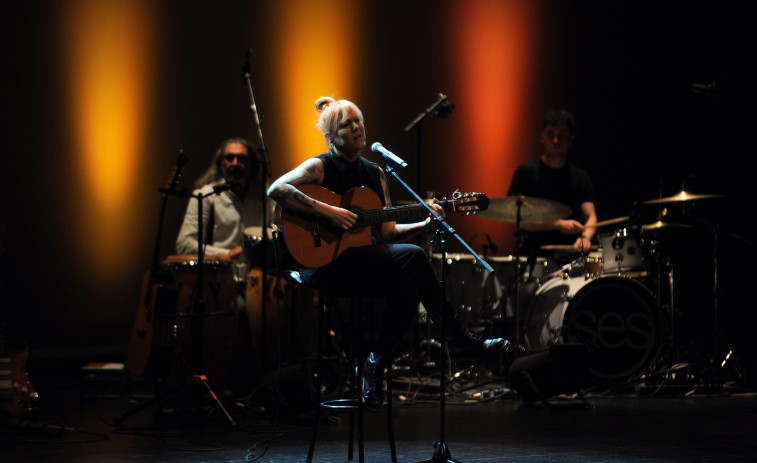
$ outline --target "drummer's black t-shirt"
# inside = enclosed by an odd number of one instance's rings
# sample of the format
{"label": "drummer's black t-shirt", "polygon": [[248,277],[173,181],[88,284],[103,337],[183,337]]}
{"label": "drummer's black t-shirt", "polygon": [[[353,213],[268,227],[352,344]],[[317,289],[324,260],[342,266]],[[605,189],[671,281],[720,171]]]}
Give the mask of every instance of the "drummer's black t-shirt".
{"label": "drummer's black t-shirt", "polygon": [[[520,165],[515,172],[507,196],[518,195],[530,196],[555,201],[566,205],[573,209],[570,218],[583,223],[583,218],[581,212],[581,204],[585,202],[595,202],[594,188],[587,172],[571,163],[567,163],[563,168],[557,169],[551,168],[538,157]],[[576,241],[576,236],[567,236],[555,231],[546,232],[527,232],[527,248],[535,249],[542,245],[553,244],[571,244]]]}

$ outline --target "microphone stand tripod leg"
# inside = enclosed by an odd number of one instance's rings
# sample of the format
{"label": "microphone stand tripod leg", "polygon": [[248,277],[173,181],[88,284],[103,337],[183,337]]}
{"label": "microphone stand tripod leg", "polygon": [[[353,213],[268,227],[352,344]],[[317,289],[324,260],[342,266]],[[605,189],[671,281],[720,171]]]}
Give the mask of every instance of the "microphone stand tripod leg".
{"label": "microphone stand tripod leg", "polygon": [[206,389],[208,393],[213,400],[228,420],[232,427],[236,427],[236,423],[225,408],[216,395],[210,386],[205,375],[192,375],[195,381],[202,384]]}

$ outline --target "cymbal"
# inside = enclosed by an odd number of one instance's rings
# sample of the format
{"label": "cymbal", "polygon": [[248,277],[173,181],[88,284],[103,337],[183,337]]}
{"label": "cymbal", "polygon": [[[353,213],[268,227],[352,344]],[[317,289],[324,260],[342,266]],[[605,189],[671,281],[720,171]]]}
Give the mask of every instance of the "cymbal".
{"label": "cymbal", "polygon": [[477,215],[484,218],[495,220],[510,222],[517,222],[518,198],[522,199],[521,209],[521,222],[543,222],[555,220],[569,216],[573,210],[570,207],[555,201],[533,197],[519,196],[509,196],[505,197],[495,198],[490,199],[488,208],[484,211],[480,211]]}
{"label": "cymbal", "polygon": [[658,220],[657,222],[649,224],[642,224],[642,230],[654,230],[666,228],[692,228],[692,226],[687,224],[668,223]]}
{"label": "cymbal", "polygon": [[715,199],[724,197],[724,195],[714,194],[693,194],[682,190],[682,191],[673,196],[651,200],[645,201],[641,203],[643,205],[676,202],[692,201],[708,199]]}
{"label": "cymbal", "polygon": [[620,217],[599,222],[589,225],[585,225],[585,228],[597,228],[618,223],[625,222],[630,220],[630,216],[623,216],[625,217]]}

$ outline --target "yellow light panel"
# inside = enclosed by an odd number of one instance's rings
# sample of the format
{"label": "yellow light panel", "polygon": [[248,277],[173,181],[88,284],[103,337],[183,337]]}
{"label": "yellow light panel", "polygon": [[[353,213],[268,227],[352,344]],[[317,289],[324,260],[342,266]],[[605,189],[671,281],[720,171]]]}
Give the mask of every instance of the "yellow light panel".
{"label": "yellow light panel", "polygon": [[280,157],[272,158],[274,177],[291,169],[309,157],[323,152],[327,149],[321,134],[315,127],[316,119],[314,104],[319,96],[332,96],[336,98],[356,99],[356,84],[359,80],[358,70],[361,53],[365,48],[361,42],[360,23],[360,2],[329,0],[315,2],[310,0],[294,0],[277,3],[272,8],[273,35],[270,41],[276,45],[278,58],[274,62],[277,75],[281,76],[279,91],[281,104],[277,126],[286,130],[286,135],[281,138]]}
{"label": "yellow light panel", "polygon": [[149,0],[119,0],[113,1],[79,0],[68,2],[62,9],[62,37],[64,48],[64,82],[75,144],[76,183],[79,189],[76,210],[78,229],[74,231],[91,260],[94,274],[103,275],[112,271],[113,263],[133,252],[128,233],[137,221],[141,208],[133,203],[132,193],[143,186],[136,184],[136,171],[144,152],[145,128],[150,87],[154,30],[152,4]]}

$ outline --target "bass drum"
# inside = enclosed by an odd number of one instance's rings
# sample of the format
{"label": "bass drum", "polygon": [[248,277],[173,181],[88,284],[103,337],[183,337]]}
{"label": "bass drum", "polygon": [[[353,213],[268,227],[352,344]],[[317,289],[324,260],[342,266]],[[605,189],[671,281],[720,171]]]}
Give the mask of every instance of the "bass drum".
{"label": "bass drum", "polygon": [[596,278],[572,277],[559,273],[539,288],[526,316],[524,331],[524,342],[529,351],[543,351],[553,344],[579,343],[587,346],[588,355],[587,364],[588,378],[594,385],[616,385],[628,382],[638,377],[655,361],[662,347],[663,325],[661,312],[652,293],[638,281],[620,276],[607,276]]}

